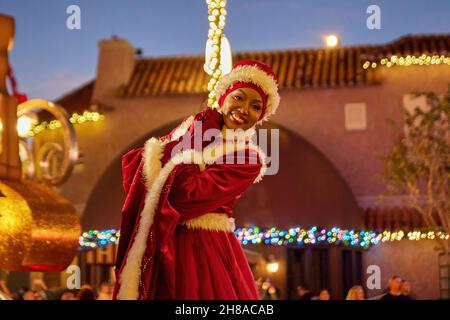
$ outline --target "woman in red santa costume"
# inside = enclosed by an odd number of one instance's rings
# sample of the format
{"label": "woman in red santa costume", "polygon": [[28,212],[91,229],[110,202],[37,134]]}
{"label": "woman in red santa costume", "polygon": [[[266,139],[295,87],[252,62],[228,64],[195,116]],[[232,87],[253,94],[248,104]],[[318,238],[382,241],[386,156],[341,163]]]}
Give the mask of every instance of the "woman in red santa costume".
{"label": "woman in red santa costume", "polygon": [[[148,139],[143,148],[135,149],[124,155],[122,160],[123,184],[126,194],[126,199],[122,209],[121,233],[116,262],[116,281],[113,298],[122,300],[179,299],[259,299],[253,277],[240,244],[234,233],[233,209],[235,202],[249,186],[261,180],[266,169],[264,153],[253,142],[251,138],[255,132],[254,128],[275,113],[280,101],[277,84],[274,73],[267,65],[255,60],[243,60],[234,65],[232,71],[220,79],[215,90],[219,106],[218,111],[208,107],[199,113],[186,119],[165,137]],[[211,142],[207,139],[197,140],[198,135],[206,134],[210,128],[217,131],[221,138]],[[188,140],[188,148],[179,148],[185,146]]]}

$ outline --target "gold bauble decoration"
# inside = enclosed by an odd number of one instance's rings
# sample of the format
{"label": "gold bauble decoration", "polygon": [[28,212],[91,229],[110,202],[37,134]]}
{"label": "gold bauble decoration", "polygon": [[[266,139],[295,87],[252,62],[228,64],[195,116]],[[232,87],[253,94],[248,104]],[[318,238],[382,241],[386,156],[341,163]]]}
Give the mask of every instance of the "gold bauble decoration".
{"label": "gold bauble decoration", "polygon": [[31,236],[32,225],[33,223],[31,210],[26,201],[21,195],[12,188],[0,181],[0,268],[7,270],[16,270],[22,268],[22,260],[26,252],[29,251]]}
{"label": "gold bauble decoration", "polygon": [[81,230],[79,218],[72,204],[47,185],[29,181],[14,182],[10,181],[0,181],[0,268],[10,271],[42,271],[55,272],[64,270],[71,262],[76,253]]}

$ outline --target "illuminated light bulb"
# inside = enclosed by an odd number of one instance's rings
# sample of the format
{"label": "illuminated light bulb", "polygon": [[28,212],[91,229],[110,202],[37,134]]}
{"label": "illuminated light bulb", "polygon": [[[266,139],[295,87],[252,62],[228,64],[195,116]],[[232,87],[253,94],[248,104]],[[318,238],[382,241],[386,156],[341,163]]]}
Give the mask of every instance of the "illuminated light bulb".
{"label": "illuminated light bulb", "polygon": [[36,124],[37,120],[33,118],[26,115],[22,115],[24,116],[19,117],[17,121],[17,131],[19,136],[21,137],[25,137],[32,128],[34,124]]}
{"label": "illuminated light bulb", "polygon": [[271,273],[276,273],[279,269],[279,263],[275,261],[271,261],[273,262],[268,263],[266,267],[268,272]]}
{"label": "illuminated light bulb", "polygon": [[325,42],[327,47],[330,48],[336,47],[339,43],[339,39],[336,35],[332,34],[325,36]]}

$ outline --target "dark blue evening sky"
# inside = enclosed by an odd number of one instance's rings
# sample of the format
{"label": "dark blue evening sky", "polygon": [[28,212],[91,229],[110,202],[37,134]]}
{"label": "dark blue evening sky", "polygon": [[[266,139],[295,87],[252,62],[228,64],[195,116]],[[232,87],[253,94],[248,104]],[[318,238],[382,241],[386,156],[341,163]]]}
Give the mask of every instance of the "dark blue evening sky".
{"label": "dark blue evening sky", "polygon": [[[14,49],[9,56],[21,89],[31,98],[54,99],[94,77],[97,57],[97,40],[115,35],[128,39],[135,47],[142,48],[145,56],[171,55],[203,53],[208,29],[206,4],[204,0],[120,0],[0,0],[0,12],[14,16],[16,20],[16,37]],[[337,33],[342,39],[343,45],[389,42],[405,34],[450,33],[450,0],[409,1],[399,0],[228,0],[228,13],[225,31],[234,51],[268,49],[319,47],[323,46],[322,36],[329,33]],[[66,7],[76,3],[81,9],[81,30],[67,30],[66,25]],[[380,5],[381,11],[381,30],[370,30],[366,27],[367,7],[372,4]]]}

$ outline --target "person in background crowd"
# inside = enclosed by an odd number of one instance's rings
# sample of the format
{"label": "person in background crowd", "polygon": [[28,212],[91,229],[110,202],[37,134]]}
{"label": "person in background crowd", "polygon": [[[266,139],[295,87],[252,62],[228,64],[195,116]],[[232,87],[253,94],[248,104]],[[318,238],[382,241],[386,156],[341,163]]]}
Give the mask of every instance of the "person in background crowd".
{"label": "person in background crowd", "polygon": [[255,285],[257,288],[259,297],[261,298],[259,299],[263,299],[264,291],[262,289],[263,278],[261,277],[259,277],[259,278],[255,280]]}
{"label": "person in background crowd", "polygon": [[348,292],[347,297],[346,295],[346,300],[365,300],[365,295],[362,286],[356,285],[358,286],[353,286]]}
{"label": "person in background crowd", "polygon": [[42,298],[38,300],[50,300],[53,298],[53,294],[48,288],[45,282],[41,279],[34,279],[31,288],[32,292],[33,291],[41,297]]}
{"label": "person in background crowd", "polygon": [[38,293],[34,291],[30,290],[27,290],[22,296],[22,300],[43,300],[42,296]]}
{"label": "person in background crowd", "polygon": [[12,295],[9,289],[5,280],[4,279],[0,279],[0,300],[12,300]]}
{"label": "person in background crowd", "polygon": [[299,297],[298,300],[312,300],[310,299],[314,296],[313,295],[310,291],[308,286],[306,284],[302,284],[297,287],[297,292]]}
{"label": "person in background crowd", "polygon": [[24,286],[20,288],[18,294],[18,298],[19,300],[23,300],[23,296],[28,290],[29,292],[29,288]]}
{"label": "person in background crowd", "polygon": [[97,300],[111,300],[112,298],[112,289],[108,282],[102,282],[100,286],[100,288]]}
{"label": "person in background crowd", "polygon": [[86,287],[80,289],[77,295],[77,300],[95,300],[95,294],[93,290],[87,286],[84,286]]}
{"label": "person in background crowd", "polygon": [[66,290],[61,293],[60,300],[76,300],[77,292],[73,290]]}
{"label": "person in background crowd", "polygon": [[274,289],[277,290],[272,286],[270,278],[260,278],[255,282],[258,291],[259,297],[262,300],[273,300],[274,298],[274,293],[276,296],[276,292],[274,292]]}
{"label": "person in background crowd", "polygon": [[5,300],[13,300],[11,296],[10,298],[10,296],[6,294],[1,291],[0,292],[0,301]]}
{"label": "person in background crowd", "polygon": [[90,284],[86,283],[85,283],[81,285],[80,289],[89,289],[93,291],[94,291],[92,286]]}
{"label": "person in background crowd", "polygon": [[406,280],[402,280],[401,285],[401,289],[402,295],[412,300],[414,300],[414,299],[411,293],[411,286],[410,282]]}
{"label": "person in background crowd", "polygon": [[324,289],[323,288],[320,292],[319,297],[318,295],[318,300],[330,300],[330,295],[328,290]]}
{"label": "person in background crowd", "polygon": [[396,275],[393,275],[389,280],[389,292],[384,295],[379,299],[382,300],[410,300],[410,298],[402,294],[401,287],[402,280],[400,276]]}
{"label": "person in background crowd", "polygon": [[280,299],[280,292],[278,288],[277,288],[273,285],[271,285],[267,291],[269,297],[268,300],[276,300]]}

